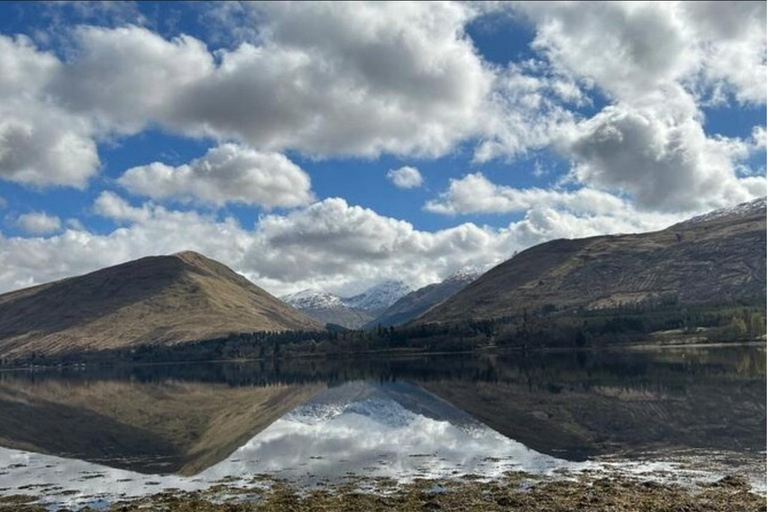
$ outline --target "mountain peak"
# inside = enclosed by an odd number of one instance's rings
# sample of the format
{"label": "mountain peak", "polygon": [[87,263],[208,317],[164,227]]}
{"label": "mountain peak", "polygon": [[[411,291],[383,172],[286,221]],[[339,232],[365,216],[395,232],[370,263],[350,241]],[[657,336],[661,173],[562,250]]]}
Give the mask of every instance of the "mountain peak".
{"label": "mountain peak", "polygon": [[151,256],[59,281],[0,295],[0,355],[21,356],[32,352],[49,354],[80,350],[100,350],[142,345],[148,343],[169,344],[215,338],[234,332],[245,332],[306,329],[321,329],[322,325],[296,311],[224,265],[195,252],[187,251],[168,256]]}
{"label": "mountain peak", "polygon": [[210,259],[200,253],[192,250],[184,250],[170,255],[170,257],[175,257],[184,260],[206,259],[206,260]]}
{"label": "mountain peak", "polygon": [[380,312],[393,304],[399,299],[407,294],[411,291],[411,287],[402,281],[396,280],[387,280],[371,287],[362,293],[342,300],[347,306],[373,312]]}

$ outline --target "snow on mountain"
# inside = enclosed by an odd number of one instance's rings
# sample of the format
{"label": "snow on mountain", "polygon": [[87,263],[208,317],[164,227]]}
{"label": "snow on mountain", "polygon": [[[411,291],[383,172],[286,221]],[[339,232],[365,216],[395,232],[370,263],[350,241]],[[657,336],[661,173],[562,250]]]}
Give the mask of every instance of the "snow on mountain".
{"label": "snow on mountain", "polygon": [[465,267],[451,274],[444,279],[441,283],[456,282],[470,282],[474,280],[482,274],[485,271],[479,267]]}
{"label": "snow on mountain", "polygon": [[307,289],[281,297],[283,301],[300,310],[311,309],[325,309],[339,307],[344,307],[344,303],[340,297],[323,291]]}
{"label": "snow on mountain", "polygon": [[366,311],[374,311],[386,308],[411,291],[410,287],[402,281],[389,280],[374,286],[360,294],[347,298],[342,298],[338,296],[324,291],[308,289],[284,296],[281,299],[299,310],[316,309],[328,309],[346,307]]}
{"label": "snow on mountain", "polygon": [[282,300],[311,317],[325,323],[331,323],[354,329],[362,326],[374,318],[388,307],[410,291],[410,287],[399,281],[390,280],[370,288],[361,294],[348,298],[343,298],[330,293],[318,290],[306,290],[283,296]]}
{"label": "snow on mountain", "polygon": [[352,329],[359,328],[371,319],[372,315],[364,311],[349,307],[345,304],[343,299],[333,294],[317,290],[305,290],[282,297],[285,302],[309,316],[325,324],[333,324]]}
{"label": "snow on mountain", "polygon": [[364,328],[370,329],[400,325],[404,324],[416,318],[426,311],[457,293],[484,273],[479,267],[466,267],[455,272],[439,283],[434,283],[418,289],[403,296],[383,311],[373,320],[365,325]]}
{"label": "snow on mountain", "polygon": [[382,311],[407,294],[411,291],[411,287],[401,281],[389,280],[370,288],[364,292],[358,295],[349,298],[343,299],[344,304],[353,308],[371,312]]}
{"label": "snow on mountain", "polygon": [[712,221],[725,218],[732,218],[745,217],[758,214],[762,212],[764,215],[766,208],[766,196],[755,200],[716,210],[692,218],[679,224],[681,226],[687,226],[699,223]]}

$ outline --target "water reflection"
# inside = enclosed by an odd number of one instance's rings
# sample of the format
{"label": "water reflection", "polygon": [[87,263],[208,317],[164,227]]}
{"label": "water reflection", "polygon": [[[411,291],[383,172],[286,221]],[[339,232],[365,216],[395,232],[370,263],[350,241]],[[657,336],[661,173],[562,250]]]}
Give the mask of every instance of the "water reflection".
{"label": "water reflection", "polygon": [[762,347],[724,347],[590,353],[520,354],[322,361],[305,360],[277,365],[265,363],[142,367],[111,370],[0,374],[0,473],[1,493],[13,493],[29,485],[52,483],[62,488],[50,491],[51,500],[62,498],[61,490],[74,489],[78,493],[66,500],[70,505],[108,483],[112,493],[134,495],[164,487],[198,488],[227,477],[249,478],[258,472],[314,481],[337,478],[349,473],[402,478],[472,473],[490,476],[512,469],[545,474],[560,468],[596,467],[595,458],[618,455],[629,461],[664,457],[683,452],[708,459],[764,467],[765,433],[765,351]]}

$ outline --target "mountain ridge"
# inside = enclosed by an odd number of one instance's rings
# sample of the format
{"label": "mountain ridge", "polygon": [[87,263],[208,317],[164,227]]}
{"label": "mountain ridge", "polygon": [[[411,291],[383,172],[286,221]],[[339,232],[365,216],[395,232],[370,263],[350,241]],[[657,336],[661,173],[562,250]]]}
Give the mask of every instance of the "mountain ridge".
{"label": "mountain ridge", "polygon": [[765,265],[766,221],[765,198],[731,208],[706,214],[655,232],[554,240],[529,248],[490,270],[463,290],[417,319],[416,324],[455,322],[470,319],[485,319],[519,315],[525,311],[544,307],[601,309],[653,300],[675,300],[684,305],[766,295],[766,269]]}
{"label": "mountain ridge", "polygon": [[0,355],[5,357],[32,353],[51,354],[77,350],[111,349],[148,343],[172,344],[226,335],[231,332],[276,331],[321,329],[322,325],[300,313],[222,264],[191,250],[166,256],[149,256],[85,274],[0,295]]}

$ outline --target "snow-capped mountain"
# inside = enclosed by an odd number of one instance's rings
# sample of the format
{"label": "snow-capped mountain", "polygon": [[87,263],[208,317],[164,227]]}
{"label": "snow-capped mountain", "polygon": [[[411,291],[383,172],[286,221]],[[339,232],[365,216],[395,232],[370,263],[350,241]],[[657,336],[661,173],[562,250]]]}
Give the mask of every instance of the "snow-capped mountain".
{"label": "snow-capped mountain", "polygon": [[284,301],[308,316],[326,324],[330,323],[352,329],[361,327],[374,316],[365,311],[349,307],[343,299],[333,294],[317,290],[304,290],[299,292],[281,297]]}
{"label": "snow-capped mountain", "polygon": [[399,281],[387,281],[371,288],[361,294],[348,298],[343,298],[333,294],[318,290],[305,290],[284,296],[282,300],[311,317],[324,323],[330,323],[350,328],[359,328],[371,320],[396,301],[410,291],[410,287]]}
{"label": "snow-capped mountain", "polygon": [[374,314],[378,314],[393,304],[411,291],[411,287],[401,281],[389,280],[372,287],[360,294],[343,300],[345,304],[349,307],[366,311]]}
{"label": "snow-capped mountain", "polygon": [[365,328],[389,327],[404,324],[416,318],[426,311],[457,293],[483,273],[479,268],[467,267],[450,275],[440,283],[431,284],[403,296],[386,309],[374,320],[365,325]]}
{"label": "snow-capped mountain", "polygon": [[328,308],[343,307],[344,303],[340,297],[323,291],[307,289],[291,294],[283,296],[282,300],[299,310]]}
{"label": "snow-capped mountain", "polygon": [[468,283],[474,280],[481,275],[485,271],[483,268],[475,266],[469,266],[461,269],[451,274],[444,279],[441,283],[456,282],[464,282]]}
{"label": "snow-capped mountain", "polygon": [[762,197],[751,201],[738,204],[734,206],[719,209],[697,216],[678,224],[678,226],[688,226],[705,222],[715,221],[721,219],[732,219],[746,217],[761,214],[765,215],[766,205],[766,197]]}

